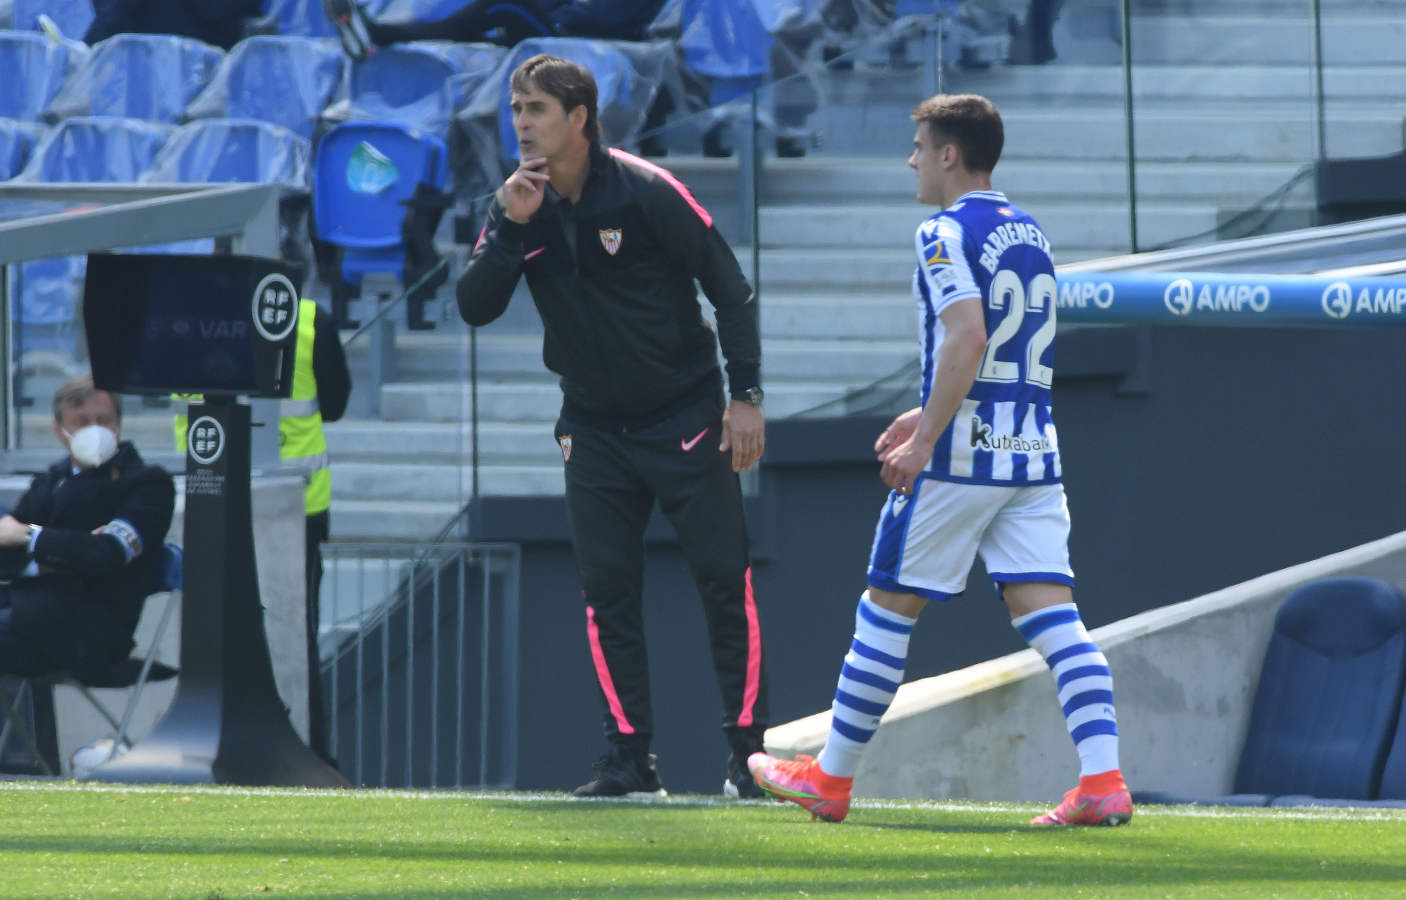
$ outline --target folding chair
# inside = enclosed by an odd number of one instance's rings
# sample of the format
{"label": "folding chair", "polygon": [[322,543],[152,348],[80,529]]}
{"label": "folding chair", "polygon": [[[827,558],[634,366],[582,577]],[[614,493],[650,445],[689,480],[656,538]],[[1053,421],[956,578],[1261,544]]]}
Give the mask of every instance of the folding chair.
{"label": "folding chair", "polygon": [[[177,603],[183,579],[183,551],[180,545],[168,541],[163,547],[157,582],[149,596],[165,592],[167,597],[153,636],[144,654],[119,661],[105,671],[81,678],[70,672],[63,671],[37,676],[0,676],[19,683],[13,694],[4,691],[6,723],[0,731],[0,756],[14,733],[18,734],[39,767],[48,775],[56,774],[41,754],[34,736],[20,714],[25,698],[38,688],[64,685],[76,688],[115,731],[109,760],[127,740],[127,731],[147,683],[169,680],[178,674],[178,670],[157,661],[155,656]],[[92,688],[133,688],[120,719],[92,692]]]}

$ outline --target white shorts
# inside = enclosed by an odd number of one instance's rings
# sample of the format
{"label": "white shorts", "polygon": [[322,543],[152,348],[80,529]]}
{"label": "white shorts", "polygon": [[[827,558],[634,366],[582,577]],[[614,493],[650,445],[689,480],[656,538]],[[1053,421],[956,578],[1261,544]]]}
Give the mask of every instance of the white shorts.
{"label": "white shorts", "polygon": [[1027,582],[1074,584],[1068,551],[1070,520],[1062,484],[1014,487],[961,484],[920,476],[911,497],[891,491],[877,525],[868,572],[868,585],[892,592],[914,594],[930,599],[945,599],[962,594],[976,554],[980,553],[991,579],[996,583]]}

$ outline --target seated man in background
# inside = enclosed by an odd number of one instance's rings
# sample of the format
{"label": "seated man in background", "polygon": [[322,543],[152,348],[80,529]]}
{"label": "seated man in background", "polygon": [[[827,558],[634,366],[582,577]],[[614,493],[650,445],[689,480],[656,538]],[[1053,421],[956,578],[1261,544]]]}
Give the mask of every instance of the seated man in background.
{"label": "seated man in background", "polygon": [[324,12],[337,29],[344,49],[354,60],[362,60],[373,54],[376,47],[412,41],[437,40],[460,42],[492,42],[509,48],[528,38],[562,36],[632,40],[644,40],[645,30],[663,8],[663,0],[465,0],[463,6],[443,18],[420,22],[378,22],[367,17],[358,0],[323,0]]}
{"label": "seated man in background", "polygon": [[194,38],[226,50],[245,37],[246,21],[262,14],[262,0],[93,0],[94,19],[82,40],[90,46],[118,33],[168,34]]}
{"label": "seated man in background", "polygon": [[53,397],[54,430],[67,455],[35,478],[12,512],[0,517],[0,672],[21,675],[66,671],[81,677],[100,673],[129,656],[145,597],[157,583],[162,546],[173,516],[175,495],[172,477],[161,467],[147,465],[130,442],[120,442],[121,398],[94,388],[90,375],[73,377],[60,386]]}

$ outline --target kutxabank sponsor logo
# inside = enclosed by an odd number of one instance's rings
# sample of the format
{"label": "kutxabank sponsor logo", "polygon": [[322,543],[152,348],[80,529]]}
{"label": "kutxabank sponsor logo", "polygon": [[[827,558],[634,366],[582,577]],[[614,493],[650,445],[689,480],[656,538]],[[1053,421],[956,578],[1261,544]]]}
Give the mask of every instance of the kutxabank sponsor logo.
{"label": "kutxabank sponsor logo", "polygon": [[1041,436],[1030,438],[1008,434],[994,434],[991,425],[985,423],[978,415],[972,415],[970,441],[972,448],[988,451],[1007,451],[1025,454],[1042,453],[1049,452],[1052,448],[1048,438]]}
{"label": "kutxabank sponsor logo", "polygon": [[1185,317],[1194,313],[1264,313],[1271,306],[1272,296],[1269,286],[1264,284],[1206,282],[1198,286],[1189,278],[1176,278],[1164,289],[1164,305],[1174,316]]}

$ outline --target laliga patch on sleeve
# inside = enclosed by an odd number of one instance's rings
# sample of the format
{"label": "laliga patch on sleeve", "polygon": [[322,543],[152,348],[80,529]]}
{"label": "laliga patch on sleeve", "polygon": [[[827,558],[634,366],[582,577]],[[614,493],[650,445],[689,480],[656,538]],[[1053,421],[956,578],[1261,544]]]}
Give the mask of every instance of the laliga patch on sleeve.
{"label": "laliga patch on sleeve", "polygon": [[121,546],[125,562],[129,563],[142,553],[143,547],[141,536],[135,527],[128,521],[121,519],[114,519],[102,527],[101,532],[117,539]]}

